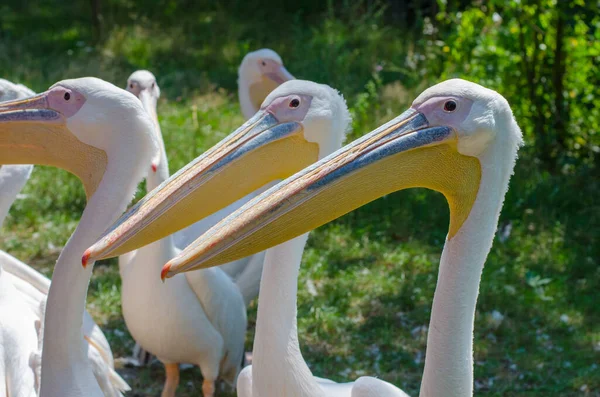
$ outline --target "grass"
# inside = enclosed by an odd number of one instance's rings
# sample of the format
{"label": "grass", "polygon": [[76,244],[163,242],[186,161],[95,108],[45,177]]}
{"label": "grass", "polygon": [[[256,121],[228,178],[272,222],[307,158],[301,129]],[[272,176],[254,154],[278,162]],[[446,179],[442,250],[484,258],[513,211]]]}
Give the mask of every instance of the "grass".
{"label": "grass", "polygon": [[[354,117],[353,139],[399,113],[423,87],[435,83],[436,78],[399,67],[415,50],[397,28],[383,23],[377,10],[347,10],[346,14],[322,10],[313,14],[291,13],[292,25],[276,20],[265,30],[260,23],[267,15],[248,15],[247,21],[221,6],[201,6],[185,18],[177,5],[162,14],[128,3],[109,3],[103,41],[93,46],[85,8],[61,8],[51,2],[41,2],[25,11],[20,4],[6,5],[1,22],[0,73],[40,91],[62,78],[96,75],[123,87],[127,76],[138,67],[150,68],[157,76],[163,94],[158,108],[172,173],[224,137],[242,121],[236,97],[235,71],[245,51],[267,45],[281,53],[290,71],[300,77],[328,83],[344,92]],[[475,387],[478,395],[543,396],[600,395],[600,310],[597,305],[600,276],[598,236],[600,231],[600,181],[593,169],[581,168],[567,175],[542,172],[531,147],[523,148],[501,217],[498,235],[484,269],[475,323]],[[299,334],[304,356],[315,374],[343,382],[364,374],[378,375],[417,396],[423,367],[427,329],[438,264],[448,222],[447,206],[441,195],[424,189],[393,193],[312,232],[304,257],[299,282]],[[83,190],[76,178],[60,170],[37,166],[19,201],[15,203],[0,240],[0,247],[50,276],[58,254],[75,227],[86,202]],[[97,263],[89,290],[88,309],[106,333],[116,357],[129,355],[133,342],[121,318],[120,281],[115,260]],[[136,396],[158,396],[163,380],[160,365],[142,369],[122,369]],[[179,396],[199,395],[202,380],[197,369],[183,371]],[[250,308],[246,350],[251,350],[256,305]],[[374,67],[384,64],[380,73]],[[137,199],[145,192],[141,186]]]}

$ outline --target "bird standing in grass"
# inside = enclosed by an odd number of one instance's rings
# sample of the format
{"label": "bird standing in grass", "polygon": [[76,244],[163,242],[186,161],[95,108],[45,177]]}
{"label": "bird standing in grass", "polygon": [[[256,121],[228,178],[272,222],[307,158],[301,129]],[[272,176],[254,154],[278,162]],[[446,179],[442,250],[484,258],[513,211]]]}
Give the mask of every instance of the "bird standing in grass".
{"label": "bird standing in grass", "polygon": [[[246,312],[243,299],[236,285],[221,269],[217,268],[187,274],[168,284],[162,283],[158,276],[163,264],[179,252],[174,243],[172,235],[120,257],[119,262],[122,284],[122,301],[123,315],[128,328],[133,337],[144,349],[153,354],[165,365],[166,379],[162,394],[163,397],[174,396],[179,380],[179,363],[198,364],[204,378],[203,394],[208,397],[214,394],[216,380],[220,376],[234,387],[244,352],[244,339],[246,327]],[[153,74],[144,70],[133,73],[128,80],[128,90],[139,98],[144,108],[153,119],[160,155],[154,158],[146,178],[148,191],[153,190],[169,177],[168,161],[157,116],[157,102],[160,95],[160,90]]]}

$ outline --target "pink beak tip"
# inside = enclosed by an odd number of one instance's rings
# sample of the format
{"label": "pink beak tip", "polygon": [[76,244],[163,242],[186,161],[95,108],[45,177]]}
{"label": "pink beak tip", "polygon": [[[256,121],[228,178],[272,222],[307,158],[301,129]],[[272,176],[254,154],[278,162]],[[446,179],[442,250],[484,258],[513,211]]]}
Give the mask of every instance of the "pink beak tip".
{"label": "pink beak tip", "polygon": [[157,172],[157,165],[154,163],[152,163],[151,167],[153,171],[153,172]]}
{"label": "pink beak tip", "polygon": [[86,268],[91,254],[92,253],[88,250],[86,250],[83,255],[82,258],[82,265],[84,269]]}
{"label": "pink beak tip", "polygon": [[167,277],[170,270],[171,266],[168,262],[167,265],[166,263],[162,269],[161,274],[161,280],[164,282]]}

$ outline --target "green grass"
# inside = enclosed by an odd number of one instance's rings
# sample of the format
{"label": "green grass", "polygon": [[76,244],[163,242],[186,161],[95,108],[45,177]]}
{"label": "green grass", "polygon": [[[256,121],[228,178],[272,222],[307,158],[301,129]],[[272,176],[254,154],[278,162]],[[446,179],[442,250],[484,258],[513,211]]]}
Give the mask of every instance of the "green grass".
{"label": "green grass", "polygon": [[[51,10],[47,1],[27,11],[16,5],[5,7],[2,22],[4,40],[0,44],[0,74],[41,91],[59,79],[94,74],[124,87],[126,77],[137,68],[146,67],[156,73],[163,93],[158,109],[172,173],[230,133],[242,120],[236,98],[236,68],[246,50],[268,46],[281,53],[290,71],[298,76],[330,84],[344,93],[355,119],[351,139],[361,135],[402,111],[421,89],[436,82],[435,78],[403,66],[407,55],[417,51],[400,28],[383,24],[375,9],[364,13],[350,9],[341,14],[324,11],[310,15],[290,14],[293,24],[276,21],[266,31],[261,24],[262,14],[241,18],[222,6],[204,7],[183,18],[176,5],[172,15],[150,10],[142,11],[131,4],[109,3],[103,42],[92,47],[86,11],[79,8]],[[547,395],[600,395],[600,310],[598,303],[600,276],[598,237],[600,233],[600,181],[594,169],[582,168],[567,175],[546,173],[540,169],[533,149],[527,145],[521,153],[500,220],[499,231],[507,237],[496,239],[484,269],[475,323],[475,374],[477,395]],[[299,333],[303,352],[314,373],[341,382],[365,374],[378,375],[417,396],[423,365],[426,336],[439,259],[448,224],[447,205],[441,195],[424,189],[393,193],[312,232],[304,257],[299,283]],[[0,239],[0,247],[50,276],[53,265],[86,204],[81,184],[65,171],[37,166],[22,198],[16,202]],[[88,308],[105,332],[117,357],[128,355],[133,344],[120,315],[120,281],[115,260],[97,263],[89,290]],[[156,366],[140,370],[124,369],[124,373],[136,396],[158,395],[162,384],[162,368]],[[200,395],[201,375],[195,369],[183,371],[179,396]],[[247,349],[251,349],[256,306],[250,307]],[[495,310],[505,316],[499,327],[491,318]],[[387,65],[382,72],[373,72],[378,64]],[[24,30],[21,23],[26,21],[31,31]]]}

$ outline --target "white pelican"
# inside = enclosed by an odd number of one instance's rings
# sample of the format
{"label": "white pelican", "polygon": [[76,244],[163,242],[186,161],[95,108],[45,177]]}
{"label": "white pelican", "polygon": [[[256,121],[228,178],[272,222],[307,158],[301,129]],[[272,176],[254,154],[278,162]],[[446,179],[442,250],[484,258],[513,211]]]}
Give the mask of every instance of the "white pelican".
{"label": "white pelican", "polygon": [[[238,70],[238,89],[240,106],[245,118],[249,119],[259,110],[262,103],[270,92],[284,82],[295,78],[285,68],[279,55],[271,49],[262,49],[246,54]],[[264,259],[264,251],[251,256],[219,266],[235,281],[242,294],[246,305],[256,298],[258,294]],[[177,248],[183,249],[219,221],[265,190],[271,185],[266,185],[245,197],[186,228],[175,233],[174,237]]]}
{"label": "white pelican", "polygon": [[[163,276],[170,276],[180,272],[217,265],[281,243],[313,229],[385,194],[411,187],[423,187],[439,191],[448,199],[450,212],[450,225],[440,264],[429,329],[425,366],[420,396],[468,396],[473,394],[473,328],[476,303],[482,270],[493,241],[499,215],[522,140],[522,135],[506,100],[497,93],[473,83],[456,79],[444,82],[428,89],[417,98],[410,109],[397,118],[281,183],[250,202],[217,225],[164,267]],[[323,384],[312,394],[306,384],[292,395],[349,395],[354,397],[405,396],[402,391],[389,383],[370,377],[362,377],[340,394]],[[295,251],[298,259],[301,248],[300,243]],[[254,378],[252,385],[253,396],[256,391]]]}
{"label": "white pelican", "polygon": [[248,53],[244,58],[238,70],[238,92],[240,104],[244,117],[247,119],[251,118],[260,108],[265,98],[276,88],[283,83],[294,78],[286,69],[280,56],[274,51],[270,49],[262,49]]}
{"label": "white pelican", "polygon": [[[129,211],[114,230],[86,253],[92,259],[105,256],[120,250],[124,241],[118,241],[119,237],[138,238],[128,231],[129,226],[144,223],[151,228],[142,230],[140,234],[145,235],[153,226],[146,222],[161,213],[167,215],[178,211],[163,212],[164,208],[153,207],[157,197],[175,196],[194,187],[197,200],[208,200],[205,189],[210,189],[212,185],[195,186],[208,178],[220,185],[229,183],[230,173],[238,169],[247,175],[238,178],[246,183],[248,187],[259,186],[290,174],[300,167],[324,157],[341,147],[350,118],[344,99],[334,90],[327,86],[305,81],[295,80],[283,84],[267,97],[260,111],[252,119],[209,152],[206,156],[202,156],[148,196],[141,205]],[[290,248],[298,244],[294,241],[286,244],[285,252],[276,258],[267,256],[259,300],[259,314],[253,361],[257,360],[258,372],[266,372],[268,378],[286,383],[285,373],[290,373],[310,376],[310,372],[300,353],[296,328],[296,290],[298,266],[287,255],[291,253]],[[273,261],[291,260],[292,266],[284,280],[280,267],[272,266]],[[243,396],[248,383],[250,373],[248,367],[238,382],[238,393]],[[233,194],[243,195],[248,193],[240,188],[240,182],[228,189],[231,193],[230,200],[237,199]],[[258,363],[266,360],[272,362],[281,354],[289,358],[277,362],[274,367],[262,366]],[[269,161],[270,167],[267,173],[260,172],[263,168],[262,161]],[[278,391],[277,395],[287,395],[280,389],[266,385],[267,389]],[[316,382],[325,384],[334,382],[316,378]],[[287,161],[294,153],[296,157],[293,164]],[[171,219],[164,227],[181,220]],[[168,204],[178,208],[181,203],[172,202]],[[282,330],[276,335],[268,330]],[[266,337],[268,348],[263,348]],[[305,238],[299,238],[303,247]],[[188,217],[191,204],[187,204]],[[237,141],[245,142],[237,147]],[[267,374],[273,369],[273,377]],[[252,168],[245,167],[244,163],[249,164]],[[281,328],[272,325],[283,324]],[[146,214],[152,218],[145,219]]]}
{"label": "white pelican", "polygon": [[[162,396],[174,396],[179,380],[179,363],[190,363],[199,366],[204,378],[203,395],[208,397],[214,394],[216,378],[220,375],[234,387],[243,357],[246,326],[246,310],[242,296],[233,281],[219,268],[191,272],[178,278],[172,283],[162,283],[158,276],[165,262],[179,253],[175,246],[171,235],[129,254],[122,255],[119,260],[122,283],[122,301],[123,315],[129,330],[133,337],[144,349],[153,354],[166,366],[166,379]],[[154,162],[154,172],[150,172],[146,178],[148,191],[156,188],[169,177],[168,161],[156,113],[157,102],[160,91],[153,74],[147,71],[136,71],[128,78],[128,90],[138,97],[155,122],[160,155]]]}
{"label": "white pelican", "polygon": [[[44,324],[40,396],[103,396],[104,392],[94,374],[88,355],[88,344],[83,343],[84,308],[87,289],[93,266],[81,269],[81,256],[85,249],[125,208],[158,148],[151,119],[136,98],[127,92],[94,77],[60,81],[42,94],[29,99],[0,103],[0,162],[11,164],[28,163],[58,166],[76,174],[83,183],[88,199],[88,203],[76,230],[69,240],[57,261],[48,294]],[[12,365],[8,369],[20,370]]]}
{"label": "white pelican", "polygon": [[[3,332],[3,342],[10,339],[13,346],[2,359],[4,363],[20,360],[29,360],[29,368],[9,365],[5,370],[15,371],[11,373],[1,371],[7,375],[0,383],[8,386],[1,388],[8,390],[10,395],[33,395],[39,393],[41,354],[41,325],[44,315],[44,307],[51,281],[32,268],[7,253],[0,251],[0,282],[3,286],[3,296],[0,303],[2,310],[1,320]],[[83,329],[87,353],[95,376],[106,396],[120,396],[122,391],[129,390],[128,384],[114,371],[113,356],[105,336],[86,310],[83,320]],[[30,176],[33,165],[5,165],[0,167],[0,226],[1,226],[12,204]],[[28,97],[36,94],[28,88],[0,79],[0,97],[1,101]],[[8,333],[14,331],[16,335]]]}

